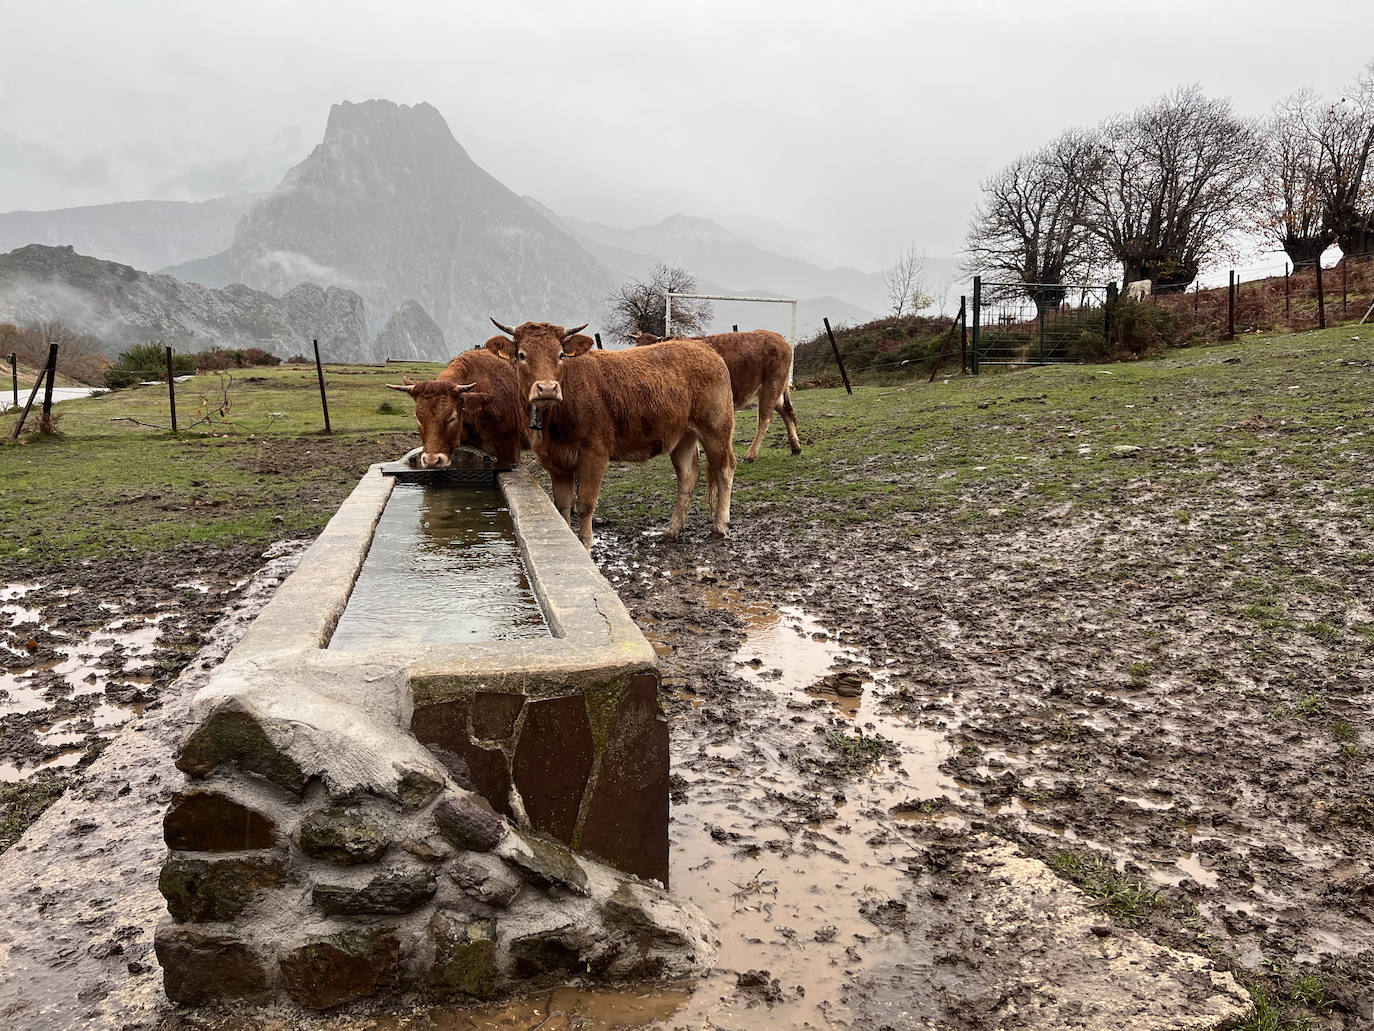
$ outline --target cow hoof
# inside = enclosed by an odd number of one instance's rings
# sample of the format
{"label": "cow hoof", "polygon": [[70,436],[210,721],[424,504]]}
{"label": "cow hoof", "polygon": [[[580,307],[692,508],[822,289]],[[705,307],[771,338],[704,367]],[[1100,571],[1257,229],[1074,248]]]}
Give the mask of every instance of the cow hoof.
{"label": "cow hoof", "polygon": [[799,455],[802,449],[799,447],[793,447],[791,450],[792,455]]}
{"label": "cow hoof", "polygon": [[726,532],[719,530],[713,529],[710,534],[710,540],[722,540],[726,538],[727,534]]}

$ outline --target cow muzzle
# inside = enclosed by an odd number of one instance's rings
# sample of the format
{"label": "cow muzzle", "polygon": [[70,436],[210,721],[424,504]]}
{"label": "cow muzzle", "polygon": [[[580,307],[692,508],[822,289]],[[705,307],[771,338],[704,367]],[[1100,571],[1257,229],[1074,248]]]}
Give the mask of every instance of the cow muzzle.
{"label": "cow muzzle", "polygon": [[533,384],[529,396],[530,404],[541,405],[547,405],[562,401],[561,385],[556,381],[538,381]]}
{"label": "cow muzzle", "polygon": [[447,468],[450,464],[450,456],[445,454],[424,452],[421,456],[421,465],[426,468]]}

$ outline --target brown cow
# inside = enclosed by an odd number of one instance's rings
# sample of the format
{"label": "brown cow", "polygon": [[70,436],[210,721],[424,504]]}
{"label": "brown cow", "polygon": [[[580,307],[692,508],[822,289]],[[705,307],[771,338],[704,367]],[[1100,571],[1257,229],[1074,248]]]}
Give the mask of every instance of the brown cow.
{"label": "brown cow", "polygon": [[542,322],[527,322],[513,329],[491,320],[513,339],[493,338],[486,346],[514,363],[521,397],[530,403],[534,452],[551,476],[555,505],[571,525],[572,496],[576,482],[581,539],[590,551],[592,544],[592,518],[605,472],[610,460],[642,462],[664,452],[670,453],[679,485],[667,535],[674,539],[683,528],[700,473],[697,455],[698,439],[706,452],[709,504],[713,512],[715,534],[724,535],[728,527],[735,458],[731,447],[734,421],[728,370],[720,357],[701,345],[677,342],[620,351],[592,350],[593,340],[577,331]]}
{"label": "brown cow", "polygon": [[449,466],[453,449],[460,445],[472,446],[494,457],[500,465],[515,465],[523,446],[528,447],[524,415],[526,405],[520,403],[516,375],[511,365],[485,349],[474,349],[456,357],[434,380],[416,383],[388,384],[392,389],[404,391],[414,399],[422,444],[421,465],[427,468],[443,468]]}
{"label": "brown cow", "polygon": [[[756,435],[744,457],[744,461],[753,461],[759,452],[762,440],[775,411],[782,416],[792,453],[799,454],[801,449],[795,414],[790,398],[788,380],[792,359],[792,349],[786,338],[772,331],[757,331],[724,333],[686,339],[705,343],[722,356],[730,372],[735,409],[743,409],[757,393],[759,401],[759,414]],[[637,346],[656,343],[662,339],[647,333],[635,335]]]}

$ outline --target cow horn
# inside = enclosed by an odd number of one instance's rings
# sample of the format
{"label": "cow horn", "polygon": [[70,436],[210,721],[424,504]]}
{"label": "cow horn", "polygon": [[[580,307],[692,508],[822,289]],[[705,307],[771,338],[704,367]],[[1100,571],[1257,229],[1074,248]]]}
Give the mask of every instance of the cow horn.
{"label": "cow horn", "polygon": [[464,384],[454,384],[452,389],[456,392],[460,393],[472,390],[476,386],[476,382]]}
{"label": "cow horn", "polygon": [[403,385],[393,384],[386,384],[387,387],[394,390],[405,392],[409,394],[413,394],[414,384],[407,382]]}
{"label": "cow horn", "polygon": [[572,329],[566,330],[563,337],[565,341],[585,329],[588,324],[585,323]]}
{"label": "cow horn", "polygon": [[494,317],[489,317],[491,322],[500,330],[510,336],[514,337],[515,333],[513,329],[502,324],[494,319]]}

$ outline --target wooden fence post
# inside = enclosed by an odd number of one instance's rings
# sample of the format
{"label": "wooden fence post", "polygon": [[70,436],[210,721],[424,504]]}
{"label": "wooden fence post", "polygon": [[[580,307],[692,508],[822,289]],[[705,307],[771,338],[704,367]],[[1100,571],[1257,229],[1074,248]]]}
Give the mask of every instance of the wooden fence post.
{"label": "wooden fence post", "polygon": [[1290,267],[1286,261],[1285,266],[1284,280],[1285,300],[1285,316],[1286,320],[1290,316],[1291,304]]}
{"label": "wooden fence post", "polygon": [[733,324],[732,327],[732,332],[739,332],[739,329],[737,324]]}
{"label": "wooden fence post", "polygon": [[1235,315],[1236,277],[1235,270],[1229,271],[1228,286],[1228,327],[1226,339],[1230,340],[1235,338]]}
{"label": "wooden fence post", "polygon": [[822,319],[832,348],[832,351],[840,371],[847,393],[852,395],[852,389],[837,345],[827,316]]}
{"label": "wooden fence post", "polygon": [[[11,440],[17,440],[32,407],[35,399],[47,376],[47,368],[46,364],[39,374],[32,389],[11,437]],[[50,345],[55,349],[57,345]]]}
{"label": "wooden fence post", "polygon": [[1326,323],[1324,305],[1324,296],[1322,270],[1320,254],[1315,261],[1316,283],[1318,307],[1318,316],[1319,328],[1326,329]]}
{"label": "wooden fence post", "polygon": [[1343,256],[1341,261],[1342,273],[1342,318],[1346,317],[1347,313],[1348,283],[1348,258]]}
{"label": "wooden fence post", "polygon": [[58,345],[54,343],[50,345],[50,349],[45,369],[46,377],[44,396],[40,421],[40,432],[47,433],[52,432],[53,427],[51,419],[52,399],[56,369]]}
{"label": "wooden fence post", "polygon": [[173,348],[169,345],[165,345],[167,373],[167,380],[171,421],[171,428],[173,433],[178,432],[174,384],[173,363]]}
{"label": "wooden fence post", "polygon": [[12,352],[9,356],[9,362],[11,366],[13,405],[16,409],[18,406],[17,365],[17,352]]}
{"label": "wooden fence post", "polygon": [[312,339],[313,346],[323,412],[326,434],[332,434],[327,404],[326,388],[322,370],[318,340]]}
{"label": "wooden fence post", "polygon": [[604,350],[601,339],[599,332],[594,333],[594,339],[597,350]]}
{"label": "wooden fence post", "polygon": [[964,316],[964,310],[961,300],[961,308],[954,320],[945,339],[942,343],[941,349],[937,357],[928,382],[933,383],[946,355],[951,349],[955,330],[959,327]]}

